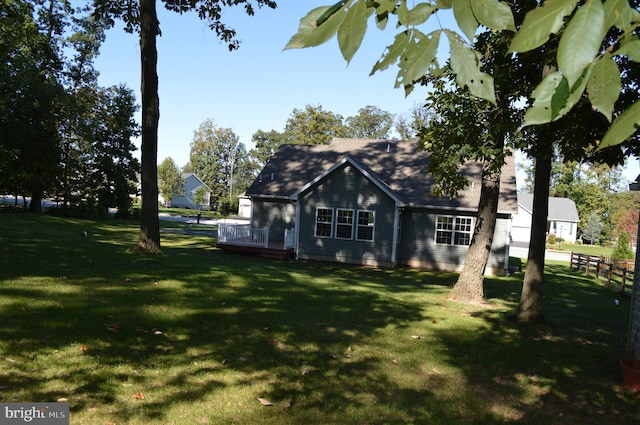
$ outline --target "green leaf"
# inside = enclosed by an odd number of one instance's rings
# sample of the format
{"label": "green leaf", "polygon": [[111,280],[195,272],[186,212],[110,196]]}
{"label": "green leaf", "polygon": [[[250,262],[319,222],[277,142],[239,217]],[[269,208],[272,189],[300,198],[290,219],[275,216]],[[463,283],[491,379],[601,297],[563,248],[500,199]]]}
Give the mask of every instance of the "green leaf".
{"label": "green leaf", "polygon": [[621,79],[618,67],[610,53],[607,53],[596,61],[592,68],[590,77],[588,81],[587,88],[589,99],[596,110],[600,112],[611,122],[614,105],[621,91]]}
{"label": "green leaf", "polygon": [[534,100],[534,104],[525,112],[525,126],[541,124],[551,122],[552,118],[552,100],[556,92],[556,90],[562,80],[562,75],[557,71],[546,76],[540,84],[535,89],[531,96]]}
{"label": "green leaf", "polygon": [[614,26],[624,31],[631,30],[633,22],[637,22],[639,18],[639,12],[631,7],[627,0],[608,0],[604,2],[605,16],[605,29]]}
{"label": "green leaf", "polygon": [[359,0],[350,7],[344,20],[338,31],[338,44],[345,60],[349,63],[360,46],[366,32],[368,18],[373,12],[373,8],[367,8],[367,0]]}
{"label": "green leaf", "polygon": [[[563,100],[563,104],[559,103],[559,98],[554,98],[552,101],[553,120],[556,120],[568,113],[571,109],[581,98],[585,90],[591,72],[591,68],[589,66],[575,84],[571,87],[567,97]],[[567,87],[569,87],[567,81],[564,77],[561,85],[567,82]],[[558,101],[558,103],[553,103],[554,101]]]}
{"label": "green leaf", "polygon": [[304,17],[300,21],[300,25],[297,33],[292,37],[284,48],[284,50],[299,48],[313,47],[323,44],[335,35],[347,14],[344,10],[334,14],[318,28],[317,23],[318,18],[324,14],[329,7],[323,6],[312,10]]}
{"label": "green leaf", "polygon": [[377,1],[378,5],[376,8],[376,14],[380,15],[385,14],[387,14],[393,12],[396,8],[397,0],[379,0]]}
{"label": "green leaf", "polygon": [[469,40],[473,40],[478,27],[478,23],[473,13],[470,0],[458,0],[453,3],[453,7],[454,15],[459,27]]}
{"label": "green leaf", "polygon": [[473,12],[478,22],[486,27],[497,31],[508,30],[516,31],[514,20],[511,8],[508,3],[497,0],[474,0],[471,4]]}
{"label": "green leaf", "polygon": [[396,83],[396,87],[400,84],[407,86],[411,85],[417,80],[423,77],[427,72],[435,58],[440,39],[440,30],[436,30],[427,35],[420,33],[418,37],[419,41],[409,45],[401,59],[400,69]]}
{"label": "green leaf", "polygon": [[[386,70],[391,65],[397,62],[410,43],[409,31],[404,31],[397,34],[392,44],[387,47],[380,60],[373,67],[369,75],[371,76],[376,72]],[[400,85],[396,84],[396,89]]]}
{"label": "green leaf", "polygon": [[419,25],[427,21],[432,14],[437,10],[433,4],[427,3],[420,3],[408,12],[408,17],[407,26],[412,26]]}
{"label": "green leaf", "polygon": [[448,9],[452,8],[453,4],[453,0],[436,0],[436,7],[439,9]]}
{"label": "green leaf", "polygon": [[569,85],[567,80],[563,77],[558,84],[551,98],[551,120],[554,120],[558,118],[561,110],[566,106],[571,93]]}
{"label": "green leaf", "polygon": [[320,26],[325,22],[334,14],[340,10],[348,1],[349,0],[342,0],[327,9],[318,19],[316,23],[317,26]]}
{"label": "green leaf", "polygon": [[625,55],[635,62],[640,62],[640,40],[632,40],[634,41],[627,42],[621,45],[621,46],[618,50],[613,53],[616,55]]}
{"label": "green leaf", "polygon": [[467,87],[472,95],[482,98],[494,104],[496,103],[493,79],[490,75],[482,72],[479,67],[480,61],[479,53],[465,45],[457,34],[449,30],[445,30],[448,37],[451,51],[451,66],[456,75],[456,81],[462,87]]}
{"label": "green leaf", "polygon": [[613,123],[598,146],[601,148],[617,145],[623,142],[633,135],[637,131],[640,126],[640,101],[637,101],[623,112]]}
{"label": "green leaf", "polygon": [[571,14],[575,8],[578,2],[575,0],[548,0],[544,2],[542,7],[536,7],[527,14],[521,27],[512,40],[509,50],[511,52],[524,52],[535,49],[543,44],[549,39],[550,35],[558,32],[563,25],[565,17]]}
{"label": "green leaf", "polygon": [[579,8],[567,26],[563,33],[559,44],[557,56],[559,69],[568,81],[570,85],[573,85],[587,67],[591,64],[598,53],[605,33],[604,26],[604,9],[601,0],[589,0]]}
{"label": "green leaf", "polygon": [[398,20],[400,25],[408,26],[407,21],[408,23],[408,17],[409,13],[406,1],[401,1],[397,9],[397,14]]}

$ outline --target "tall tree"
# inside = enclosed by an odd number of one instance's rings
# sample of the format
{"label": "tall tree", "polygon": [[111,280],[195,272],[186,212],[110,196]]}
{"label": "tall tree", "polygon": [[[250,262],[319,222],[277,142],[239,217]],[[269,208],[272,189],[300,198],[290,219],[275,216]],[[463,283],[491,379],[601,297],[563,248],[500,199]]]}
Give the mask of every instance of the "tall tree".
{"label": "tall tree", "polygon": [[286,143],[295,144],[329,144],[334,137],[342,137],[346,136],[347,132],[342,116],[329,111],[324,110],[321,105],[306,105],[304,109],[294,109],[286,122],[284,134],[284,139]]}
{"label": "tall tree", "polygon": [[285,137],[283,133],[273,130],[266,132],[262,130],[258,130],[253,134],[252,139],[254,146],[249,152],[251,164],[251,171],[257,175],[280,145],[285,142]]}
{"label": "tall tree", "polygon": [[505,33],[485,32],[477,36],[477,49],[485,51],[482,70],[493,77],[496,85],[496,104],[471,96],[468,90],[460,88],[453,83],[454,77],[448,64],[442,78],[426,78],[434,87],[427,99],[426,107],[434,112],[435,116],[426,128],[419,133],[420,146],[431,153],[432,159],[429,168],[435,178],[437,193],[453,197],[457,196],[457,192],[469,184],[466,178],[457,171],[468,160],[478,160],[482,165],[481,193],[471,242],[459,277],[450,294],[451,299],[466,302],[478,302],[484,299],[483,280],[493,241],[500,190],[501,170],[506,158],[519,140],[518,131],[522,121],[523,111],[516,106],[518,94],[530,87],[531,82],[514,71],[525,64],[519,60],[513,65],[514,58],[505,59],[510,37]]}
{"label": "tall tree", "polygon": [[378,107],[369,105],[359,109],[357,115],[348,117],[345,121],[346,128],[346,137],[358,138],[381,139],[385,139],[389,137],[390,131],[393,125],[393,114],[382,110]]}
{"label": "tall tree", "polygon": [[158,166],[158,182],[159,192],[163,199],[164,206],[167,206],[168,201],[175,197],[180,196],[184,193],[184,181],[179,168],[171,157],[166,157]]}
{"label": "tall tree", "polygon": [[[94,0],[96,15],[112,19],[122,19],[128,32],[139,32],[140,38],[142,71],[141,75],[142,109],[142,141],[141,145],[142,161],[142,215],[138,245],[138,249],[145,252],[157,252],[161,249],[158,218],[157,153],[159,110],[156,39],[160,32],[156,8],[156,0],[140,0],[139,4],[132,1]],[[228,45],[229,50],[236,50],[239,46],[235,31],[222,22],[223,7],[238,5],[242,5],[248,15],[254,15],[254,6],[276,8],[276,2],[272,0],[197,0],[187,2],[182,0],[162,0],[166,9],[182,14],[194,10],[201,19],[206,19],[218,37]]]}
{"label": "tall tree", "polygon": [[[239,137],[229,128],[220,128],[216,126],[213,120],[209,119],[201,123],[195,132],[191,146],[189,168],[200,177],[205,184],[211,188],[211,196],[213,200],[231,199],[233,195],[234,178],[237,171],[243,167],[239,160],[246,160],[246,153],[244,147],[239,141]],[[240,152],[245,156],[239,156]]]}
{"label": "tall tree", "polygon": [[434,116],[434,112],[423,105],[414,104],[410,111],[407,113],[396,116],[394,124],[397,131],[401,139],[406,140],[416,139],[418,134],[423,128],[427,127]]}
{"label": "tall tree", "polygon": [[131,210],[132,198],[137,193],[137,175],[139,171],[139,161],[132,155],[136,148],[132,140],[139,135],[139,128],[134,118],[135,113],[138,109],[133,91],[122,85],[100,90],[98,94],[98,100],[94,117],[92,172],[91,181],[98,207],[105,211],[109,208],[116,208],[116,218],[129,218]]}

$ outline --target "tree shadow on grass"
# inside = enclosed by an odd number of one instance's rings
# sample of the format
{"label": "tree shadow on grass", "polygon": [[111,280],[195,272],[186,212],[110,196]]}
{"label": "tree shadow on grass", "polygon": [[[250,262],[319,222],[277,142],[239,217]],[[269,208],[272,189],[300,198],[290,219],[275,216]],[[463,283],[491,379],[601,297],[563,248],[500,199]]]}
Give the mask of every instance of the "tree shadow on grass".
{"label": "tree shadow on grass", "polygon": [[[0,282],[0,350],[0,396],[5,401],[49,401],[66,398],[78,422],[153,423],[254,423],[269,424],[330,423],[603,423],[634,423],[640,417],[633,398],[619,389],[616,345],[623,339],[615,330],[623,321],[609,293],[564,270],[554,268],[545,287],[546,311],[551,326],[532,330],[511,322],[501,309],[460,309],[460,315],[470,314],[473,320],[440,327],[446,295],[456,276],[410,270],[376,270],[269,261],[222,255],[212,248],[214,239],[166,234],[164,256],[139,256],[126,252],[135,242],[135,233],[100,223],[61,224],[55,221],[47,223],[46,246],[37,238],[0,239],[6,274]],[[520,281],[516,278],[488,281],[488,297],[516,304]],[[410,338],[415,328],[428,329],[431,340]],[[272,401],[273,407],[263,407],[256,397]],[[628,300],[622,299],[619,308],[628,310]],[[414,299],[421,293],[431,294],[428,298]],[[63,237],[76,234],[71,243]],[[31,263],[24,258],[42,258]]]}
{"label": "tree shadow on grass", "polygon": [[[617,294],[601,286],[592,279],[568,270],[568,266],[552,265],[545,269],[545,325],[532,327],[518,323],[511,314],[498,314],[491,310],[480,310],[473,314],[486,323],[486,327],[476,333],[463,330],[439,333],[438,340],[452,353],[466,353],[462,355],[452,355],[449,359],[450,364],[460,369],[471,387],[485,398],[491,411],[504,415],[519,423],[565,424],[570,423],[600,424],[605,423],[634,424],[640,421],[639,397],[621,389],[620,361],[628,316],[629,303]],[[514,298],[513,284],[508,280],[495,280],[488,285],[493,294],[500,297],[502,293],[511,300],[514,313],[518,298]]]}

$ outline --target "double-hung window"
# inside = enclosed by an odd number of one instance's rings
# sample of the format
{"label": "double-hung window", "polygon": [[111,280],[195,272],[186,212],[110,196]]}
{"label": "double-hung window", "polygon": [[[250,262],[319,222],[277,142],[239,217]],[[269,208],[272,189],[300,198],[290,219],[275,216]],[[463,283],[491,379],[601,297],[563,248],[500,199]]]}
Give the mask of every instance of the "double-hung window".
{"label": "double-hung window", "polygon": [[353,239],[354,210],[345,209],[336,209],[336,230],[335,237],[338,239]]}
{"label": "double-hung window", "polygon": [[437,244],[460,245],[469,246],[471,240],[473,228],[472,223],[472,217],[437,216],[435,241]]}
{"label": "double-hung window", "polygon": [[374,235],[375,215],[374,211],[360,210],[358,211],[357,230],[356,239],[359,240],[370,241],[374,241]]}
{"label": "double-hung window", "polygon": [[333,209],[329,208],[317,208],[316,211],[315,236],[318,237],[332,237],[333,219]]}

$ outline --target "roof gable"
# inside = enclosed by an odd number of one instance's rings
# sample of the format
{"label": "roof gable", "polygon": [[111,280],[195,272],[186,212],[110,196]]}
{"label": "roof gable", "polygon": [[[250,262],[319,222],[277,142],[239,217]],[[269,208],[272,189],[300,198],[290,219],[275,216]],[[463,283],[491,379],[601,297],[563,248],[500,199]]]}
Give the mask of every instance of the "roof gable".
{"label": "roof gable", "polygon": [[[548,220],[551,221],[579,222],[579,217],[575,203],[572,199],[557,197],[549,197]],[[531,214],[533,213],[533,194],[529,193],[518,193],[518,204],[526,211]]]}
{"label": "roof gable", "polygon": [[[432,191],[435,182],[431,174],[427,172],[430,161],[430,154],[417,149],[417,143],[413,141],[359,139],[333,139],[330,145],[281,145],[275,152],[258,177],[247,191],[247,195],[255,196],[294,199],[301,189],[332,170],[340,163],[348,160],[355,164],[375,183],[383,187],[405,205],[465,209],[477,209],[480,197],[482,166],[477,162],[470,162],[461,167],[459,172],[467,177],[470,183],[466,189],[459,192],[459,196],[455,199],[433,196]],[[515,163],[511,155],[503,168],[501,183],[501,196],[499,204],[499,211],[509,213],[517,211],[517,203],[515,173]]]}

